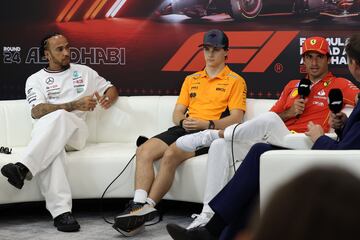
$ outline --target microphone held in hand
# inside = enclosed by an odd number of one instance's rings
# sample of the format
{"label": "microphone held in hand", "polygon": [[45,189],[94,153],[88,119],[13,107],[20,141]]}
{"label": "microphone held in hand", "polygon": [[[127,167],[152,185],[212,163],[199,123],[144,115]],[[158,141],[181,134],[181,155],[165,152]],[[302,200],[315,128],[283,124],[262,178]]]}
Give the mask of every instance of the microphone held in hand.
{"label": "microphone held in hand", "polygon": [[136,141],[137,148],[138,147],[140,146],[148,140],[148,138],[144,136],[139,136]]}
{"label": "microphone held in hand", "polygon": [[310,94],[310,90],[311,82],[309,79],[304,78],[299,82],[298,89],[298,93],[302,99],[304,99]]}
{"label": "microphone held in hand", "polygon": [[329,109],[335,114],[339,113],[342,109],[343,107],[343,95],[341,90],[337,88],[334,88],[329,91],[328,99]]}
{"label": "microphone held in hand", "polygon": [[[309,79],[305,78],[304,78],[299,82],[298,89],[298,93],[301,99],[305,99],[310,93],[310,91],[311,81]],[[299,118],[300,116],[300,114],[298,114],[297,113],[296,118]]]}

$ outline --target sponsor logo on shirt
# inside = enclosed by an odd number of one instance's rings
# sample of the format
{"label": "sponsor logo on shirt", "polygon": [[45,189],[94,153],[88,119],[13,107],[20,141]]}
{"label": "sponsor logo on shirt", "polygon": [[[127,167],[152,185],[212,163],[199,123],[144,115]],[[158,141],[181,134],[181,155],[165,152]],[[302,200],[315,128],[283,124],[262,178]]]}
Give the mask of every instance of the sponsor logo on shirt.
{"label": "sponsor logo on shirt", "polygon": [[318,105],[316,106],[324,107],[324,103],[322,102],[317,101],[313,101],[313,105]]}
{"label": "sponsor logo on shirt", "polygon": [[74,71],[72,75],[73,77],[73,85],[76,90],[77,93],[80,93],[84,91],[84,81],[82,77],[81,73],[77,72],[79,71]]}
{"label": "sponsor logo on shirt", "polygon": [[45,80],[46,84],[50,85],[54,83],[54,78],[53,77],[49,77]]}
{"label": "sponsor logo on shirt", "polygon": [[316,94],[319,96],[325,96],[326,94],[324,90],[323,89],[321,90]]}
{"label": "sponsor logo on shirt", "polygon": [[298,89],[296,89],[298,88],[294,89],[290,95],[293,99],[294,98],[298,96]]}

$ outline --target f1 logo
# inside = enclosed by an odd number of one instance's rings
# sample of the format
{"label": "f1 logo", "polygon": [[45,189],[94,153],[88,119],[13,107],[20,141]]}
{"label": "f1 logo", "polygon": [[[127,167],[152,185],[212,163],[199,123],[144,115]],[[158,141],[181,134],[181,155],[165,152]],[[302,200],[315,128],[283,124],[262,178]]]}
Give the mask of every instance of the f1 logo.
{"label": "f1 logo", "polygon": [[[298,34],[300,32],[298,31],[240,31],[238,32],[226,32],[230,40],[228,63],[237,64],[247,64],[243,70],[243,72],[264,72]],[[162,71],[197,71],[205,66],[205,64],[202,52],[197,46],[203,42],[203,32],[199,32],[191,36],[180,48],[162,69]]]}

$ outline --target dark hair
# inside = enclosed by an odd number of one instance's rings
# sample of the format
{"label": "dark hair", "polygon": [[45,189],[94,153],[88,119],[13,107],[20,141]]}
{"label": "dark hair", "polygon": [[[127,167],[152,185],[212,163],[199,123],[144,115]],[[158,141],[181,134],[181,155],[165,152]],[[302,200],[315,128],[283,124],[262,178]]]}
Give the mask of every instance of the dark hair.
{"label": "dark hair", "polygon": [[358,33],[356,33],[349,38],[347,44],[345,48],[347,56],[351,59],[352,59],[358,64],[356,65],[360,65],[360,34]]}
{"label": "dark hair", "polygon": [[253,240],[276,240],[280,239],[303,240],[315,240],[324,239],[328,240],[349,239],[355,239],[360,238],[360,230],[359,226],[360,218],[360,180],[346,170],[334,167],[317,167],[306,172],[297,177],[277,190],[268,203],[261,217],[258,225],[255,229]]}
{"label": "dark hair", "polygon": [[47,50],[48,44],[48,40],[53,37],[56,36],[61,35],[63,34],[59,33],[55,32],[57,33],[51,33],[45,36],[41,41],[39,50],[40,52],[40,57],[42,57],[42,59],[45,55],[45,50]]}

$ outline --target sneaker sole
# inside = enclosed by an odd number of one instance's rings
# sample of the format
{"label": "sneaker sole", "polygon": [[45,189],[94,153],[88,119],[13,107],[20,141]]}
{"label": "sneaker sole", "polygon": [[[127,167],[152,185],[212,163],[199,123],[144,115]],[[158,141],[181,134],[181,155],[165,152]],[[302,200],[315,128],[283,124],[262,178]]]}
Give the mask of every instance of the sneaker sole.
{"label": "sneaker sole", "polygon": [[8,182],[15,187],[19,189],[23,189],[22,188],[24,184],[24,182],[15,181],[12,179],[17,177],[18,176],[14,176],[11,171],[8,171],[8,167],[6,167],[10,164],[5,165],[1,170],[1,173],[6,177],[8,178]]}
{"label": "sneaker sole", "polygon": [[150,221],[159,216],[159,214],[157,211],[153,211],[144,215],[138,216],[134,215],[130,215],[117,217],[115,218],[115,222],[113,226],[115,226],[120,229],[124,230],[135,229],[141,226],[142,225],[144,225],[144,223]]}
{"label": "sneaker sole", "polygon": [[135,229],[131,230],[123,230],[116,226],[116,223],[114,223],[113,228],[117,231],[124,236],[129,237],[135,236],[136,235],[141,232],[146,228],[144,227],[146,226],[142,225],[139,227]]}
{"label": "sneaker sole", "polygon": [[56,227],[58,231],[67,232],[75,232],[79,231],[80,227],[80,225],[71,225],[69,226],[54,226]]}

